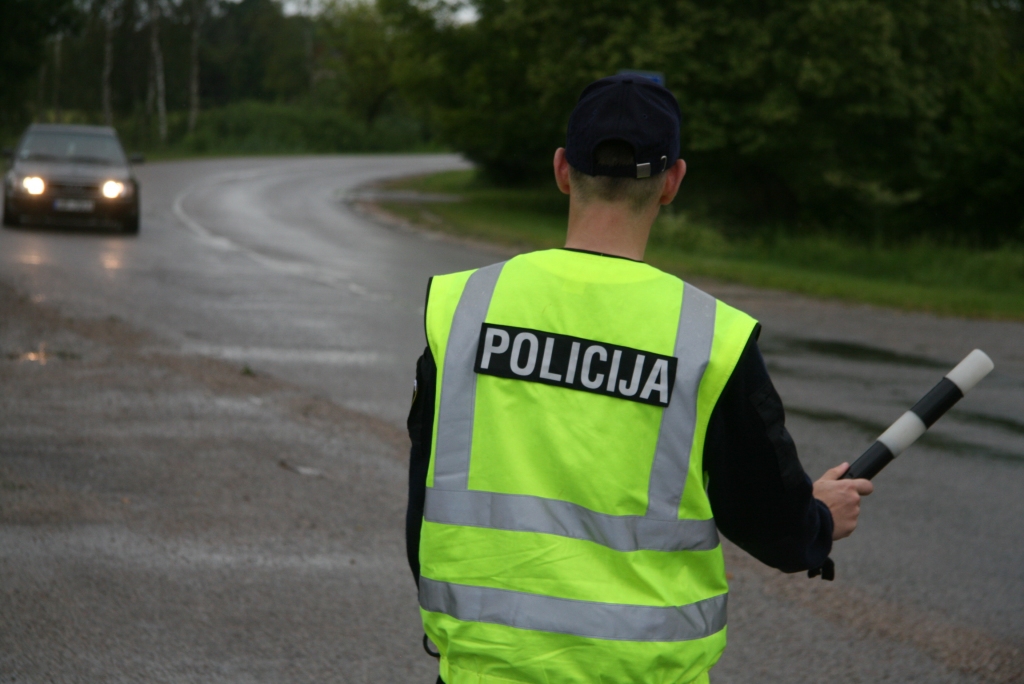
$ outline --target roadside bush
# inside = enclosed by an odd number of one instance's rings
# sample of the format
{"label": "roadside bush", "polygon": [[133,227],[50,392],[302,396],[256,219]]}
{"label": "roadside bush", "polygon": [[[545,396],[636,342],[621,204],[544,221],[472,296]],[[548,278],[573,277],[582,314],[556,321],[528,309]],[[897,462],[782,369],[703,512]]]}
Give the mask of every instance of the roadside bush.
{"label": "roadside bush", "polygon": [[168,114],[168,145],[159,145],[154,121],[148,119],[141,112],[118,122],[117,129],[126,148],[158,153],[211,155],[218,154],[281,154],[392,151],[414,151],[432,148],[420,122],[412,117],[396,114],[382,114],[371,125],[335,108],[247,101],[202,111],[195,132],[187,134],[187,112],[172,112]]}
{"label": "roadside bush", "polygon": [[426,144],[421,126],[416,120],[398,115],[381,115],[371,127],[364,122],[338,110],[256,102],[242,102],[202,113],[196,132],[182,138],[178,146],[195,153],[334,152],[365,151],[405,151],[420,148]]}

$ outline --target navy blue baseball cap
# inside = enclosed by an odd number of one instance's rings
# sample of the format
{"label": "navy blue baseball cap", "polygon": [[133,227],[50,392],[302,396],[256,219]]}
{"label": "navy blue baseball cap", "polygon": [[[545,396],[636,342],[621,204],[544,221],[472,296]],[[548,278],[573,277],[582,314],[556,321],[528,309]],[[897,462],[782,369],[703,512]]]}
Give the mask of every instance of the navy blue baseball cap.
{"label": "navy blue baseball cap", "polygon": [[[586,86],[570,116],[565,148],[566,159],[573,168],[587,175],[642,178],[658,174],[675,164],[679,156],[681,115],[678,102],[669,90],[654,81],[639,75],[623,74],[600,79]],[[636,165],[614,166],[597,166],[594,153],[598,145],[609,140],[621,140],[632,146]]]}

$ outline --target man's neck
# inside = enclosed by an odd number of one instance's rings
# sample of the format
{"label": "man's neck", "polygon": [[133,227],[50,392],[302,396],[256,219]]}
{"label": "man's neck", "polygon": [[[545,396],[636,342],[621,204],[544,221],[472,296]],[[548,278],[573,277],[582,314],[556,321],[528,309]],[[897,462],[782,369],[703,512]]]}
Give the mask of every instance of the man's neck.
{"label": "man's neck", "polygon": [[657,215],[657,207],[651,212],[635,215],[625,204],[594,201],[583,204],[570,194],[569,222],[565,247],[624,257],[639,261],[643,260],[651,226]]}

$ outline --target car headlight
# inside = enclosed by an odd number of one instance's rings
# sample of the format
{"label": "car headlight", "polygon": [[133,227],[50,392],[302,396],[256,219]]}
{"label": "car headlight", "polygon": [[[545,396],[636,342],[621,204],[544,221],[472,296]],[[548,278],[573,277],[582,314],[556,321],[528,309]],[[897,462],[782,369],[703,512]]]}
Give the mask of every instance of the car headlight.
{"label": "car headlight", "polygon": [[30,195],[39,195],[43,193],[45,189],[45,184],[42,178],[35,176],[28,176],[22,179],[22,186]]}
{"label": "car headlight", "polygon": [[102,187],[102,193],[104,197],[112,199],[120,197],[125,194],[125,185],[124,183],[112,180],[107,180]]}

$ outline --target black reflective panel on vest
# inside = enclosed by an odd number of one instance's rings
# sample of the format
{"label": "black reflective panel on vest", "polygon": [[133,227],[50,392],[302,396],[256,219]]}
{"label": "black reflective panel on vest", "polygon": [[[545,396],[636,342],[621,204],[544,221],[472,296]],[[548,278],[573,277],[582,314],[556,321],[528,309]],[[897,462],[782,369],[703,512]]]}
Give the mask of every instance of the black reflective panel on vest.
{"label": "black reflective panel on vest", "polygon": [[484,323],[481,327],[474,370],[478,373],[516,380],[523,380],[574,389],[662,407],[668,406],[675,381],[677,358],[647,351],[543,331]]}

